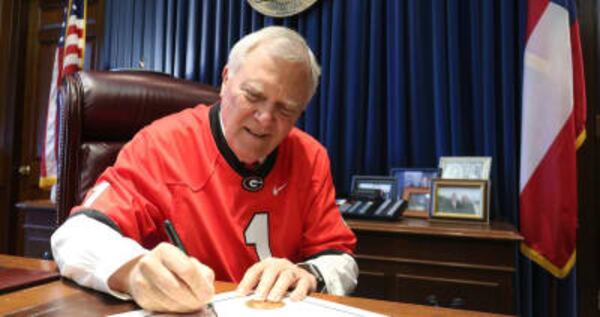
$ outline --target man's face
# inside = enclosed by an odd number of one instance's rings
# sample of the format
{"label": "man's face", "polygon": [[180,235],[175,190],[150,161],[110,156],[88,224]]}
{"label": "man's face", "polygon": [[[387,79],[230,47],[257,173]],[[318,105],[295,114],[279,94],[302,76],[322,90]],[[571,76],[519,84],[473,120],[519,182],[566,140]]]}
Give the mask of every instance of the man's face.
{"label": "man's face", "polygon": [[239,160],[245,163],[254,163],[264,158],[273,151],[282,140],[287,136],[304,109],[309,97],[309,91],[307,79],[308,70],[299,63],[295,63],[271,57],[264,45],[257,48],[248,54],[240,67],[232,75],[227,67],[223,70],[223,81],[221,89],[221,116],[224,128],[225,139]]}

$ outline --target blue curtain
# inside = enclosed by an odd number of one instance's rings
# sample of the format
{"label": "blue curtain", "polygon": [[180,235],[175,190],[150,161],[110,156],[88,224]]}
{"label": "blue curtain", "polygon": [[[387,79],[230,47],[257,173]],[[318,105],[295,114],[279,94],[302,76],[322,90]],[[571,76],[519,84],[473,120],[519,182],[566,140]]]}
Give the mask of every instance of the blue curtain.
{"label": "blue curtain", "polygon": [[[523,40],[526,10],[525,1],[513,0],[491,1],[469,0],[320,0],[308,10],[294,17],[282,19],[266,17],[255,11],[245,1],[207,0],[107,0],[105,38],[101,48],[101,69],[138,68],[142,61],[146,69],[169,73],[177,77],[218,85],[228,51],[241,36],[267,25],[285,25],[303,34],[322,65],[320,88],[297,125],[317,138],[328,150],[337,191],[342,194],[348,193],[352,174],[387,175],[391,167],[436,167],[440,156],[489,156],[493,158],[491,219],[509,221],[518,227],[518,179],[520,104]],[[522,316],[543,316],[554,310],[561,316],[576,316],[575,272],[565,280],[557,281],[526,259],[519,257],[518,306]],[[548,307],[549,298],[559,296],[558,307]]]}

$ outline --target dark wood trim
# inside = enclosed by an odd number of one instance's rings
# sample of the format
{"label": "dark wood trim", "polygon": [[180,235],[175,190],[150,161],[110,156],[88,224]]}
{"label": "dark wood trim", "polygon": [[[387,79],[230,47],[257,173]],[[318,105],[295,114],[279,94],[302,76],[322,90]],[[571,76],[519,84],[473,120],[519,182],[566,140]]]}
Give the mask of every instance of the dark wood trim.
{"label": "dark wood trim", "polygon": [[62,9],[63,6],[65,2],[64,0],[45,0],[40,3],[40,8],[44,10],[51,10],[58,9]]}
{"label": "dark wood trim", "polygon": [[346,220],[347,224],[355,230],[364,231],[384,232],[405,233],[433,236],[464,237],[468,237],[472,239],[499,240],[507,240],[522,241],[523,237],[516,232],[515,228],[511,224],[500,222],[495,222],[490,225],[486,224],[477,224],[454,222],[436,222],[430,220],[405,218],[399,222],[385,222],[354,220]]}
{"label": "dark wood trim", "polygon": [[595,116],[596,126],[596,138],[600,139],[600,114],[598,114]]}
{"label": "dark wood trim", "polygon": [[[12,112],[12,101],[14,98],[8,89],[9,87],[9,68],[11,53],[11,49],[5,50],[0,50],[0,69],[8,71],[0,73],[0,126],[2,129],[0,132],[0,149],[9,149],[12,132],[9,129],[8,122]],[[6,211],[6,204],[5,200],[8,199],[7,188],[8,180],[10,173],[6,167],[10,166],[11,154],[7,155],[0,155],[0,252],[8,250],[7,244],[8,242],[9,215]],[[14,1],[2,1],[0,4],[0,29],[3,29],[0,33],[0,42],[7,43],[10,49],[12,35],[14,32]]]}
{"label": "dark wood trim", "polygon": [[598,35],[599,37],[600,0],[577,0],[585,74],[587,101],[587,139],[578,154],[579,221],[577,240],[577,260],[576,264],[577,274],[578,312],[579,316],[596,316],[600,314],[599,292],[600,284],[600,272],[598,268],[600,261],[600,217],[598,211],[600,207],[600,163],[600,133],[599,105],[600,99],[598,89],[600,64],[599,66],[600,54]]}
{"label": "dark wood trim", "polygon": [[23,54],[25,50],[28,20],[29,1],[8,0],[0,2],[2,13],[0,41],[7,44],[0,55],[0,65],[2,65],[2,71],[0,75],[0,97],[3,115],[1,124],[3,137],[0,147],[5,152],[2,161],[2,168],[6,169],[2,178],[0,193],[0,252],[14,253],[16,246],[14,239],[10,239],[17,234],[17,222],[16,215],[11,212],[18,189],[18,178],[16,173],[20,159],[20,145],[18,141],[20,137],[22,109],[19,105],[23,97],[23,90],[18,88],[24,86],[24,66],[25,60]]}
{"label": "dark wood trim", "polygon": [[95,23],[95,36],[97,37],[96,42],[93,61],[92,60],[93,65],[93,69],[98,69],[101,67],[100,62],[100,56],[101,48],[103,45],[104,40],[105,20],[105,0],[94,0],[89,3],[97,2],[99,3],[95,6],[96,14],[96,20],[92,21]]}
{"label": "dark wood trim", "polygon": [[421,260],[408,257],[396,257],[384,256],[362,255],[355,255],[356,259],[368,260],[382,262],[386,262],[392,264],[410,264],[434,266],[444,267],[461,268],[465,268],[471,270],[478,270],[493,271],[514,273],[517,270],[514,267],[498,265],[467,264],[463,263],[447,261],[437,261]]}

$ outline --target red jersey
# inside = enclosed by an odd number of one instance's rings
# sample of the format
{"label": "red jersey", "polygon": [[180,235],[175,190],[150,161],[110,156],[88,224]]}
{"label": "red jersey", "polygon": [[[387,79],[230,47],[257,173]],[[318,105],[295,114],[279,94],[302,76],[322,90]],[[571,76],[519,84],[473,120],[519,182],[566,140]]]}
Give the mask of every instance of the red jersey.
{"label": "red jersey", "polygon": [[165,219],[171,220],[189,254],[213,269],[218,280],[239,282],[248,268],[259,260],[270,256],[285,258],[296,263],[318,255],[330,253],[352,253],[356,242],[355,236],[343,221],[335,204],[335,194],[330,169],[330,162],[324,147],[306,133],[294,127],[273,153],[257,168],[249,170],[236,158],[224,139],[219,122],[219,105],[208,107],[201,105],[156,121],[143,129],[122,149],[115,163],[100,176],[94,188],[87,195],[82,206],[75,207],[73,212],[91,208],[107,216],[119,229],[123,235],[133,238],[146,248],[151,249],[162,241],[168,241],[163,225]]}

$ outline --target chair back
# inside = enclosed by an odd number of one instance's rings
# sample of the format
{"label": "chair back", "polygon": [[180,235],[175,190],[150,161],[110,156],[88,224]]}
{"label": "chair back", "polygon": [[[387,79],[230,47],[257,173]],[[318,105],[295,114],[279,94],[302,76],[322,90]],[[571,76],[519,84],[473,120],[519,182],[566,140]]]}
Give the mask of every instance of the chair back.
{"label": "chair back", "polygon": [[219,100],[219,91],[214,87],[186,80],[177,79],[164,74],[144,71],[122,71],[116,72],[97,71],[93,72],[80,72],[66,77],[60,87],[64,106],[61,116],[60,142],[59,147],[61,163],[57,194],[57,224],[59,225],[66,220],[72,207],[81,203],[87,191],[92,187],[99,176],[106,168],[114,163],[121,147],[133,137],[139,130],[153,121],[162,117],[202,103],[209,105]]}

